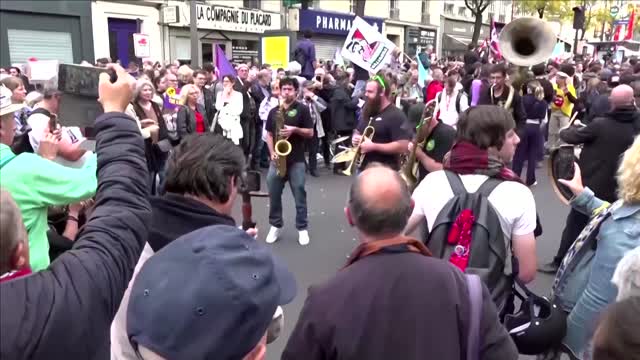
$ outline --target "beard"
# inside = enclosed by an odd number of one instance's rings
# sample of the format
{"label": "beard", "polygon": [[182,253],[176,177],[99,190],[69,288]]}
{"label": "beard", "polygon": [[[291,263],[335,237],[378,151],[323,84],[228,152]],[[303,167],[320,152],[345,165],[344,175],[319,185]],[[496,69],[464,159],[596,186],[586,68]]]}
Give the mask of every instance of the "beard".
{"label": "beard", "polygon": [[381,103],[382,103],[380,95],[375,95],[377,96],[373,99],[367,99],[367,100],[363,107],[362,113],[362,117],[366,120],[368,121],[369,118],[380,113],[381,107]]}

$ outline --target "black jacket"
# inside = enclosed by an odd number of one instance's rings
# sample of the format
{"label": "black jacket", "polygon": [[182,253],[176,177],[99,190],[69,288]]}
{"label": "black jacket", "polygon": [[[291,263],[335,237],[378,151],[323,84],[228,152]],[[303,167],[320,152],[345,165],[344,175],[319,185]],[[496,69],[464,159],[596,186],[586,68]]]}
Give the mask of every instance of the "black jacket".
{"label": "black jacket", "polygon": [[205,114],[202,115],[205,117],[205,122],[210,125],[214,118],[217,111],[215,107],[215,100],[216,102],[214,91],[211,89],[203,88],[202,90],[203,92],[205,108]]}
{"label": "black jacket", "polygon": [[358,108],[358,99],[352,99],[345,87],[339,86],[334,89],[330,102],[331,119],[332,123],[332,129],[337,132],[351,131],[357,126],[356,117],[356,112]]}
{"label": "black jacket", "polygon": [[[186,105],[182,105],[178,111],[176,121],[177,132],[180,139],[188,135],[196,132],[196,119],[194,111]],[[205,131],[208,131],[211,126],[211,122],[207,120],[206,116],[203,114],[205,125]]]}
{"label": "black jacket", "polygon": [[87,224],[83,227],[73,248],[60,256],[46,270],[21,278],[0,284],[0,311],[1,317],[0,358],[13,360],[24,359],[53,359],[82,360],[98,358],[108,359],[110,326],[132,274],[146,240],[151,217],[151,210],[147,199],[148,189],[148,175],[146,166],[143,141],[138,126],[132,119],[121,113],[108,113],[99,117],[96,121],[98,168],[97,172],[98,180],[95,209]]}
{"label": "black jacket", "polygon": [[[162,169],[168,157],[168,151],[164,151],[159,147],[158,143],[154,144],[151,138],[145,139],[145,151],[148,169],[153,172],[157,172]],[[158,142],[164,141],[168,141],[168,130],[160,108],[155,102],[151,101],[152,110],[155,112],[159,127],[158,138]],[[140,120],[146,119],[146,115],[143,108],[136,102],[132,102],[133,109]]]}
{"label": "black jacket", "polygon": [[198,201],[181,195],[168,193],[160,197],[152,197],[150,201],[153,214],[152,219],[148,242],[155,253],[174,240],[188,233],[207,226],[216,225],[226,225],[235,226],[235,222],[233,218],[219,213],[213,209]]}
{"label": "black jacket", "polygon": [[[470,309],[466,279],[460,270],[442,260],[408,252],[394,252],[390,251],[365,257],[342,270],[325,284],[311,288],[296,325],[283,352],[282,359],[327,360],[350,359],[385,360],[465,359]],[[480,349],[484,359],[499,360],[517,360],[517,349],[505,329],[499,322],[496,309],[487,289],[483,285],[483,303],[480,330]]]}
{"label": "black jacket", "polygon": [[246,79],[243,84],[239,78],[236,78],[232,89],[241,93],[243,98],[243,108],[242,112],[240,116],[243,123],[249,120],[250,116],[251,109],[248,91],[250,87],[250,83]]}
{"label": "black jacket", "polygon": [[616,174],[620,161],[620,157],[632,144],[636,135],[640,132],[640,112],[633,107],[628,107],[614,110],[603,117],[598,118],[584,127],[571,127],[563,130],[558,134],[562,140],[570,144],[584,144],[579,161],[584,185],[592,189],[598,198],[611,202],[617,200],[617,187]]}

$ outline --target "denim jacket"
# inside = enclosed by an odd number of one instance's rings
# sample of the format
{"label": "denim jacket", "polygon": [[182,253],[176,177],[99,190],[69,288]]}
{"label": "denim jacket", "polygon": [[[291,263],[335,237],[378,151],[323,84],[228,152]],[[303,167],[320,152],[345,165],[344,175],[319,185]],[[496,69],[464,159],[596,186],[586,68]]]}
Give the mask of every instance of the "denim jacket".
{"label": "denim jacket", "polygon": [[[585,243],[575,256],[559,280],[554,296],[564,310],[570,313],[567,319],[567,333],[563,341],[566,348],[571,351],[575,358],[582,359],[585,351],[589,353],[588,348],[596,326],[598,317],[607,305],[615,301],[617,290],[611,280],[616,267],[621,258],[629,251],[640,245],[640,204],[615,203],[610,217],[603,221],[596,238],[597,248],[594,252],[592,243]],[[580,195],[571,200],[571,206],[576,210],[590,216],[597,209],[603,206],[605,202],[597,198],[591,190],[586,188]]]}

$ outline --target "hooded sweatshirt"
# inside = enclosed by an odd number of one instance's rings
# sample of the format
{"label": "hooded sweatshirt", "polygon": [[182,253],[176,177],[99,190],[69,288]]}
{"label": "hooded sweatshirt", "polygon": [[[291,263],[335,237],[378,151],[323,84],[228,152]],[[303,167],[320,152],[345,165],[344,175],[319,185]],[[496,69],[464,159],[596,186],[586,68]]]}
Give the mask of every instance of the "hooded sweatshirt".
{"label": "hooded sweatshirt", "polygon": [[131,345],[126,330],[126,317],[131,287],[144,263],[155,253],[174,240],[186,234],[206,226],[217,225],[226,225],[235,226],[235,220],[227,215],[221,214],[200,201],[176,194],[168,193],[160,197],[152,197],[150,201],[153,215],[148,241],[135,268],[133,277],[122,299],[120,306],[111,326],[111,360],[137,360],[138,358]]}
{"label": "hooded sweatshirt", "polygon": [[78,202],[86,199],[94,195],[97,187],[97,180],[96,176],[97,166],[96,156],[92,155],[85,163],[82,168],[69,168],[43,158],[33,153],[14,154],[8,145],[0,144],[0,186],[10,192],[21,211],[24,223],[27,230],[29,239],[30,265],[34,272],[47,268],[49,264],[49,245],[46,233],[48,228],[47,215],[49,206],[60,206]]}

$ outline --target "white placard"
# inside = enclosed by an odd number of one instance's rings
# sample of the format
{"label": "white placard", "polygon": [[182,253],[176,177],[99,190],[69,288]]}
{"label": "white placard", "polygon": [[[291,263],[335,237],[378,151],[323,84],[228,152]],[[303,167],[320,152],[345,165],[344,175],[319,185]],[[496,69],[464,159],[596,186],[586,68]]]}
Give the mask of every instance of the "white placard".
{"label": "white placard", "polygon": [[360,17],[356,17],[353,22],[352,26],[341,52],[342,57],[351,61],[371,73],[376,73],[386,64],[390,63],[392,51],[395,49],[396,45],[385,37]]}
{"label": "white placard", "polygon": [[39,60],[37,61],[31,61],[28,63],[30,78],[31,81],[49,81],[57,76],[59,63],[57,60]]}
{"label": "white placard", "polygon": [[149,35],[137,33],[134,33],[133,36],[134,49],[134,53],[136,57],[141,58],[150,57],[150,44]]}

